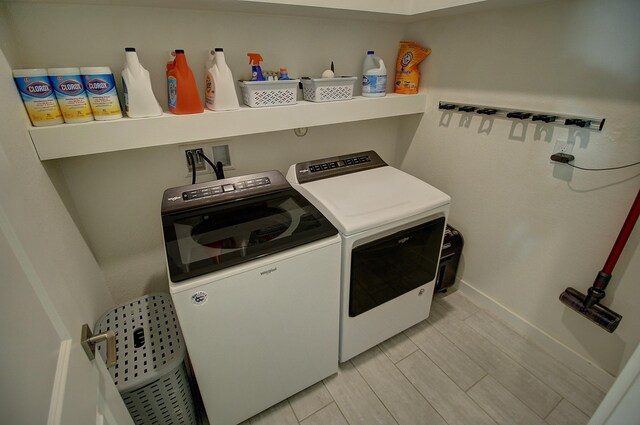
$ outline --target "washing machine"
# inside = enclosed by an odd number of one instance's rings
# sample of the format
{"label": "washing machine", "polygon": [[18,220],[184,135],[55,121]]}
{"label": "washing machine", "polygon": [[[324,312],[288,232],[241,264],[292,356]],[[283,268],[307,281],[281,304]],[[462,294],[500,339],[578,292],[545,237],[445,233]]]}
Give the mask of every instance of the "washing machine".
{"label": "washing machine", "polygon": [[292,188],[278,170],[174,188],[165,191],[162,202],[162,221],[171,294],[209,420],[212,425],[235,425],[336,372],[338,359],[341,240],[335,227],[303,196]]}
{"label": "washing machine", "polygon": [[287,174],[287,180],[325,215],[339,231],[343,242],[342,252],[340,324],[340,362],[344,362],[428,317],[431,304],[442,243],[451,197],[434,187],[385,163],[373,150],[295,164],[291,166]]}

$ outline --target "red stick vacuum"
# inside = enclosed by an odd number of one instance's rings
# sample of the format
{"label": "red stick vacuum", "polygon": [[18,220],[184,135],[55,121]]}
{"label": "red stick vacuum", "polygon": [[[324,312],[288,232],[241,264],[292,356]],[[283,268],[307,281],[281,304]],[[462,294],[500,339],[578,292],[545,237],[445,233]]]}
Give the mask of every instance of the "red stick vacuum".
{"label": "red stick vacuum", "polygon": [[559,297],[560,301],[569,307],[605,329],[609,332],[613,333],[622,319],[621,315],[600,304],[600,302],[605,296],[605,290],[612,276],[612,272],[631,233],[640,214],[640,191],[639,191],[626,219],[602,270],[598,274],[591,288],[589,288],[586,296],[570,286]]}

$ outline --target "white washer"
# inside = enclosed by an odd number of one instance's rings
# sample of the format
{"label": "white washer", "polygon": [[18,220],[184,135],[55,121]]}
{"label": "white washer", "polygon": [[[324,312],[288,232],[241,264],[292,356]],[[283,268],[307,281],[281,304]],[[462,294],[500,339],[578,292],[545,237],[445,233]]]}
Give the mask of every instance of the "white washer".
{"label": "white washer", "polygon": [[163,196],[162,216],[171,294],[209,420],[212,425],[235,425],[336,372],[338,364],[338,347],[341,241],[337,231],[325,217],[299,193],[290,186],[279,172],[275,171],[170,189]]}
{"label": "white washer", "polygon": [[296,164],[290,167],[287,178],[292,185],[309,199],[333,224],[339,231],[343,241],[340,328],[340,362],[344,362],[428,317],[431,304],[446,221],[449,209],[450,197],[427,183],[388,165],[374,151],[369,151]]}

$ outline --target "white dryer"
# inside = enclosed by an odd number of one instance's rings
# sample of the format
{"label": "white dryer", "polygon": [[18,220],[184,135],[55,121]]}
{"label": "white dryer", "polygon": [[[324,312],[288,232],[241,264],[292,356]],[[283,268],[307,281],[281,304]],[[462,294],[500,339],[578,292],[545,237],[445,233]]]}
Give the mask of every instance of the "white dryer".
{"label": "white dryer", "polygon": [[444,232],[449,209],[450,197],[434,187],[408,174],[388,165],[373,151],[358,153],[295,164],[291,166],[287,175],[288,181],[320,210],[340,232],[343,243],[342,248],[340,325],[340,362],[344,362],[428,317],[431,304]]}

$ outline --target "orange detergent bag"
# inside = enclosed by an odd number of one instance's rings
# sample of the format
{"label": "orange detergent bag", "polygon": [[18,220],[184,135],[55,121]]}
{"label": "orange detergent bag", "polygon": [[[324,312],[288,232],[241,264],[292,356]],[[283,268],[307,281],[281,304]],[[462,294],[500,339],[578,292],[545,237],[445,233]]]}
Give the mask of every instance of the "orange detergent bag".
{"label": "orange detergent bag", "polygon": [[204,109],[202,102],[199,96],[195,79],[191,70],[188,66],[183,50],[175,50],[175,59],[172,65],[167,64],[167,77],[168,99],[169,112],[176,114],[185,114],[202,113]]}
{"label": "orange detergent bag", "polygon": [[396,71],[394,89],[395,93],[404,94],[414,94],[418,93],[420,74],[418,66],[431,52],[431,49],[423,47],[414,42],[406,41],[401,42],[396,64]]}

